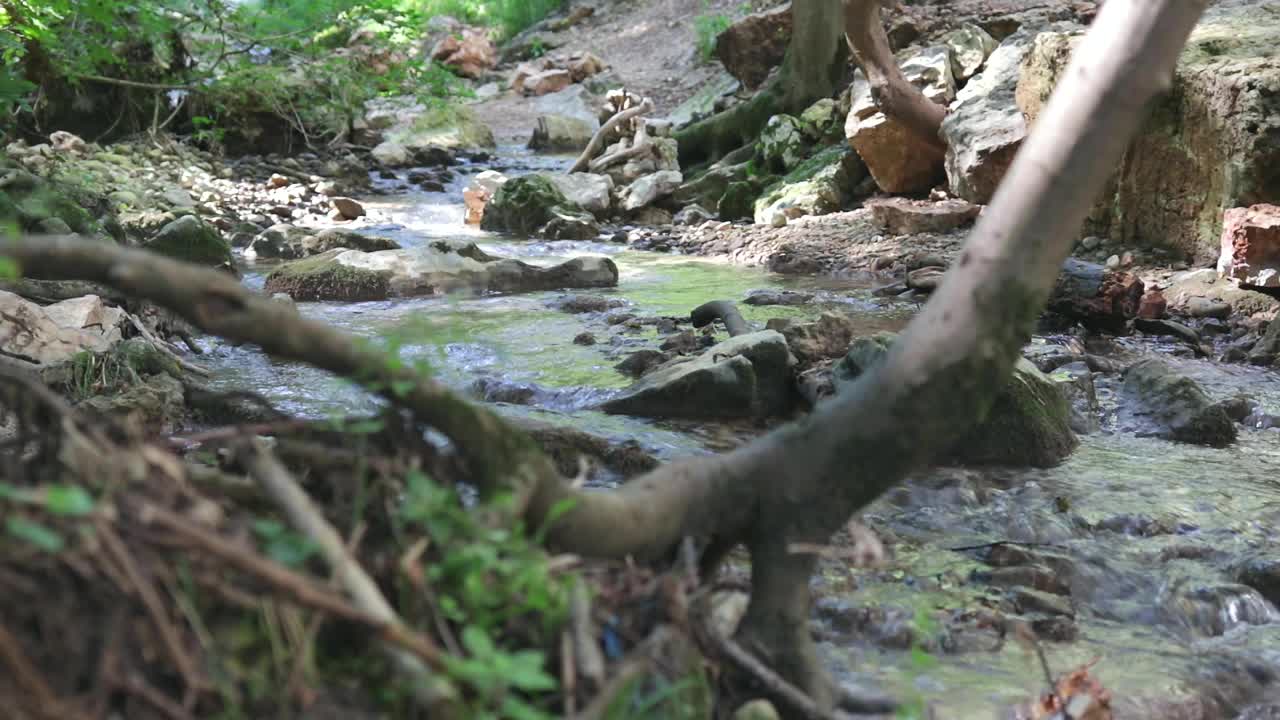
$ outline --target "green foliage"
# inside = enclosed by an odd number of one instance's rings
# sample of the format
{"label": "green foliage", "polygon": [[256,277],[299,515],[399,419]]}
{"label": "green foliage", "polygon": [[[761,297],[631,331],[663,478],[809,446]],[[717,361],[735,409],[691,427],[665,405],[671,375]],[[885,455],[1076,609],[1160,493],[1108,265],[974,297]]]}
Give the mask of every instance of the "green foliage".
{"label": "green foliage", "polygon": [[416,7],[423,16],[430,17],[440,15],[449,15],[468,23],[490,26],[498,30],[502,38],[509,38],[538,22],[564,5],[564,0],[407,0],[402,4]]}
{"label": "green foliage", "polygon": [[733,21],[728,15],[717,13],[704,13],[694,17],[694,27],[698,52],[704,62],[710,62],[714,57],[717,37],[729,27]]}
{"label": "green foliage", "polygon": [[259,538],[267,555],[280,564],[294,568],[299,568],[318,550],[317,546],[309,539],[291,530],[278,521],[267,519],[258,519],[253,524],[254,532]]}
{"label": "green foliage", "polygon": [[[576,580],[572,575],[553,574],[538,541],[523,530],[487,525],[477,508],[466,508],[455,490],[441,486],[420,473],[411,473],[407,478],[398,519],[398,532],[407,538],[423,534],[437,552],[423,563],[426,580],[438,595],[439,610],[446,620],[459,628],[465,657],[450,657],[447,668],[453,680],[469,689],[473,717],[509,718],[513,720],[550,717],[537,707],[539,699],[556,690],[556,682],[546,669],[547,659],[542,651],[526,649],[550,647],[568,616],[569,598]],[[500,512],[505,502],[498,501],[488,509]]]}

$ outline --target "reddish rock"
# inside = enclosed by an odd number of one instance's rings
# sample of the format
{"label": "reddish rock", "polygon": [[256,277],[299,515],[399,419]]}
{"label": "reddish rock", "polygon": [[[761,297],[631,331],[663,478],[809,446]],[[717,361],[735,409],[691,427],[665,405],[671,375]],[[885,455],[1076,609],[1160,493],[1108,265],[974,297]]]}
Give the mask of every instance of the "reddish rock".
{"label": "reddish rock", "polygon": [[971,222],[979,215],[981,208],[965,201],[953,199],[936,202],[895,197],[874,199],[863,202],[863,206],[870,209],[873,217],[887,232],[898,235],[931,232],[946,232]]}
{"label": "reddish rock", "polygon": [[510,87],[516,93],[524,93],[525,84],[529,78],[553,67],[551,63],[548,59],[543,58],[538,60],[522,63],[518,65],[513,75]]}
{"label": "reddish rock", "polygon": [[1167,301],[1160,289],[1153,287],[1145,292],[1141,297],[1136,315],[1138,318],[1149,319],[1160,319],[1165,316],[1167,309]]}
{"label": "reddish rock", "polygon": [[607,65],[601,58],[589,52],[578,52],[570,56],[565,65],[565,69],[569,72],[573,82],[577,83],[602,72],[606,69]]}
{"label": "reddish rock", "polygon": [[1225,211],[1223,217],[1223,230],[1221,238],[1221,252],[1218,263],[1218,273],[1243,285],[1271,288],[1280,288],[1280,206],[1268,204],[1258,204],[1248,207],[1232,208]]}
{"label": "reddish rock", "polygon": [[484,210],[490,198],[489,192],[481,187],[463,189],[463,196],[466,209],[465,223],[472,225],[479,225],[483,218]]}
{"label": "reddish rock", "polygon": [[487,71],[496,66],[498,58],[496,47],[485,33],[472,29],[465,29],[459,34],[448,34],[436,44],[431,54],[432,59],[440,62],[450,68],[459,75],[473,79],[479,78]]}
{"label": "reddish rock", "polygon": [[527,95],[541,96],[560,91],[572,84],[572,77],[569,71],[560,69],[550,69],[529,76],[522,82],[522,91]]}
{"label": "reddish rock", "polygon": [[362,217],[366,214],[365,208],[358,202],[348,197],[333,197],[330,201],[334,210],[342,219],[353,220]]}
{"label": "reddish rock", "polygon": [[777,8],[748,16],[734,23],[716,38],[715,53],[728,72],[748,89],[758,88],[782,61],[791,38],[792,28],[791,3]]}
{"label": "reddish rock", "polygon": [[1073,259],[1066,262],[1056,284],[1047,307],[1052,312],[1079,322],[1092,329],[1113,332],[1123,332],[1127,322],[1137,316],[1145,291],[1144,283],[1132,272],[1109,270],[1098,264]]}

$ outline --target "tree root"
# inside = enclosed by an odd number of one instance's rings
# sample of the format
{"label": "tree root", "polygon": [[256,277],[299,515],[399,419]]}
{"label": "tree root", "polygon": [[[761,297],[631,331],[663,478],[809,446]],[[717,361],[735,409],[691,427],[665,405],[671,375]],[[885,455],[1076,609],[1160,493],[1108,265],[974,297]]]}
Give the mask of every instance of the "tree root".
{"label": "tree root", "polygon": [[751,329],[733,302],[723,300],[707,302],[691,311],[690,317],[692,325],[697,329],[706,326],[720,319],[724,324],[728,333],[732,337],[749,333]]}

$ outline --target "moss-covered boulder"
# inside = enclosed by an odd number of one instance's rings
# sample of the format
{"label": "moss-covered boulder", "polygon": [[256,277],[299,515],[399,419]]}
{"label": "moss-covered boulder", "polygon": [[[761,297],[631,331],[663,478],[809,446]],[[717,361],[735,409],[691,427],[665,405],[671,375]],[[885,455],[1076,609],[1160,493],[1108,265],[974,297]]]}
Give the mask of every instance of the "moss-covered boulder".
{"label": "moss-covered boulder", "polygon": [[354,267],[336,261],[337,257],[347,250],[337,249],[316,256],[283,265],[269,274],[265,283],[265,290],[268,294],[286,293],[298,301],[332,300],[353,301],[379,300],[388,297],[389,279],[385,274],[369,269]]}
{"label": "moss-covered boulder", "polygon": [[[970,429],[946,456],[953,461],[969,465],[992,465],[1054,467],[1068,457],[1079,443],[1071,427],[1071,406],[1058,385],[1026,359],[1019,359],[1009,382],[995,400],[985,420]],[[881,333],[875,336],[855,340],[836,370],[837,379],[851,381],[887,356],[895,337],[892,333]]]}
{"label": "moss-covered boulder", "polygon": [[177,218],[165,225],[147,242],[142,246],[147,250],[179,260],[196,264],[214,266],[230,265],[232,261],[230,244],[222,238],[218,230],[194,215],[188,215]]}
{"label": "moss-covered boulder", "polygon": [[788,115],[776,115],[769,119],[756,144],[757,158],[763,166],[774,172],[787,172],[799,165],[807,154],[809,141],[806,135],[805,124],[795,117]]}
{"label": "moss-covered boulder", "polygon": [[781,180],[768,188],[754,202],[752,215],[757,223],[768,224],[775,214],[782,213],[789,219],[811,215],[821,215],[841,210],[852,200],[856,184],[866,177],[866,169],[858,155],[846,146],[835,146],[825,149],[802,163]]}
{"label": "moss-covered boulder", "polygon": [[529,237],[538,229],[553,219],[557,208],[568,214],[582,213],[581,209],[569,201],[556,185],[546,176],[535,174],[510,179],[500,187],[485,207],[481,225],[482,229],[493,231],[509,232]]}

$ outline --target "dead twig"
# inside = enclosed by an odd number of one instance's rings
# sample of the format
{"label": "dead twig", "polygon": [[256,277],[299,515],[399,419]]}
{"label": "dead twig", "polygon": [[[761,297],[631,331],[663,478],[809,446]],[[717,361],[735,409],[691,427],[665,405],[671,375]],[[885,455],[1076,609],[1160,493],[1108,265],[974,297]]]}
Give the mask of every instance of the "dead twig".
{"label": "dead twig", "polygon": [[33,704],[47,719],[80,717],[78,713],[73,714],[65,707],[56,694],[45,681],[42,675],[31,663],[17,640],[4,625],[0,625],[0,661],[17,684],[33,700]]}
{"label": "dead twig", "polygon": [[614,128],[636,116],[652,111],[654,106],[651,100],[646,98],[641,104],[616,114],[604,123],[597,131],[581,154],[570,169],[569,173],[580,172],[589,168],[591,160],[599,150],[605,139]]}
{"label": "dead twig", "polygon": [[[267,452],[261,441],[251,440],[243,445],[240,454],[250,474],[279,505],[295,528],[316,543],[321,554],[329,565],[337,582],[351,598],[356,607],[397,632],[410,632],[372,579],[349,552],[342,538],[316,507],[310,498],[278,461]],[[419,700],[429,707],[454,704],[458,701],[457,690],[444,678],[431,674],[418,657],[399,648],[388,648],[391,657],[401,671],[415,682],[415,690]],[[432,669],[440,670],[443,666],[443,656],[430,639],[422,635],[420,642],[428,653],[425,659]]]}
{"label": "dead twig", "polygon": [[176,363],[183,369],[201,376],[207,377],[213,375],[210,370],[185,360],[179,356],[162,341],[153,335],[137,317],[131,314],[126,314],[135,328],[151,345],[168,358]]}

